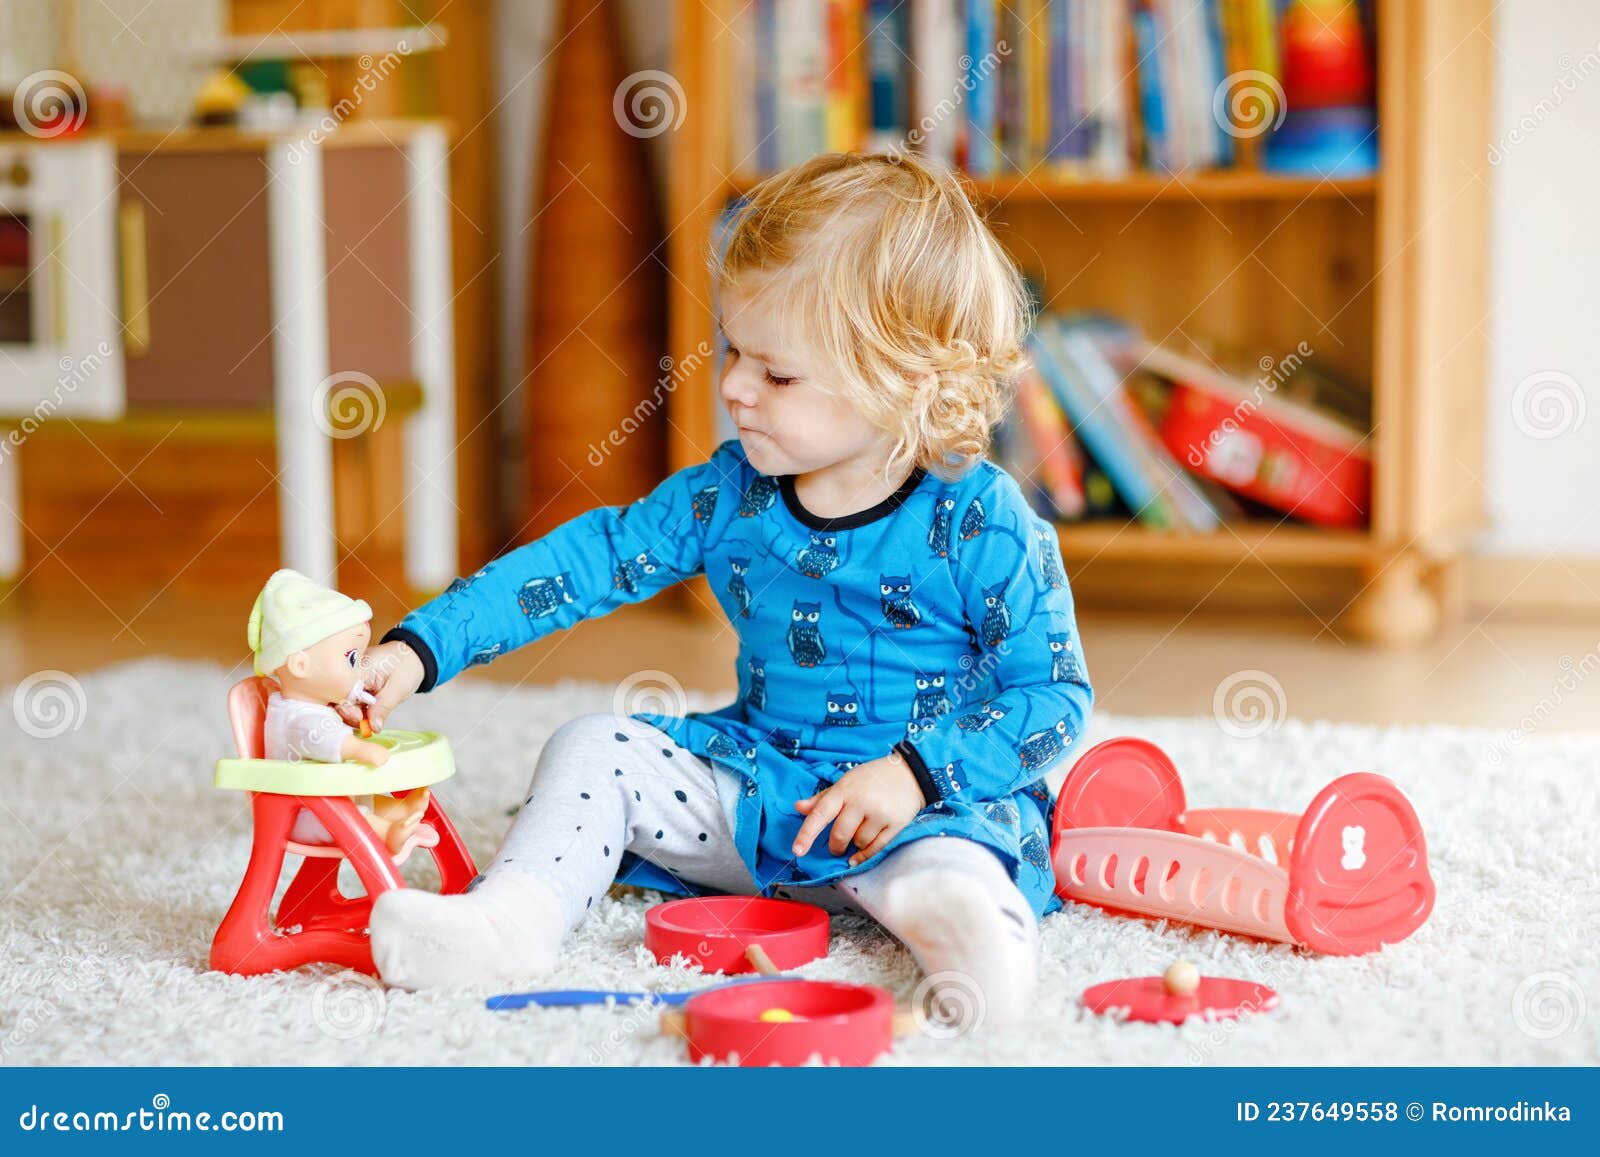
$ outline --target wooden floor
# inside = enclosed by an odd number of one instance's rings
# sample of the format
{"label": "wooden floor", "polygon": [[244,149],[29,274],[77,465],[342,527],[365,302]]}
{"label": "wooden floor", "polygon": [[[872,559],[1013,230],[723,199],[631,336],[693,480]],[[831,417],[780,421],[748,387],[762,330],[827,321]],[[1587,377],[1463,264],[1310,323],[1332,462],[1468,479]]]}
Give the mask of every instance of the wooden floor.
{"label": "wooden floor", "polygon": [[[1302,719],[1414,724],[1451,724],[1544,733],[1600,727],[1600,623],[1489,621],[1464,625],[1413,651],[1385,652],[1334,641],[1298,620],[1264,623],[1197,617],[1088,613],[1080,624],[1100,709],[1121,714],[1209,715],[1220,686],[1261,687],[1275,712]],[[67,580],[0,591],[0,684],[13,684],[41,668],[80,671],[150,655],[211,659],[243,668],[248,659],[243,633],[253,591],[175,591],[116,596]],[[666,670],[687,688],[732,693],[735,638],[724,624],[694,621],[670,607],[647,605],[627,609],[542,641],[462,677],[535,685],[571,678],[616,682],[640,670]],[[378,634],[407,609],[393,600],[363,592],[374,605]]]}

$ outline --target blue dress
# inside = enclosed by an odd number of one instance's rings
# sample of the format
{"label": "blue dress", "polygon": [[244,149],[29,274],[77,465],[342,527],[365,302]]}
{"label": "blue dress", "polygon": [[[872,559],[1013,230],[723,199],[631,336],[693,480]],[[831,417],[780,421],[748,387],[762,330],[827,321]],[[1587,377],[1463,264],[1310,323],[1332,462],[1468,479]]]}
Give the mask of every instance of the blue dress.
{"label": "blue dress", "polygon": [[[728,441],[706,463],[679,471],[631,506],[597,508],[491,563],[407,616],[389,635],[415,647],[426,669],[422,691],[557,629],[646,598],[693,575],[704,573],[740,639],[738,699],[719,710],[678,717],[639,715],[717,767],[720,794],[739,852],[764,891],[824,883],[874,865],[878,857],[854,869],[821,838],[798,860],[790,849],[803,818],[794,807],[855,765],[899,750],[911,765],[929,803],[879,856],[910,840],[949,835],[975,840],[997,852],[1039,915],[1057,906],[1049,852],[1050,794],[1042,778],[1077,743],[1093,703],[1055,531],[1032,512],[1012,477],[986,461],[952,483],[918,471],[878,507],[840,518],[821,518],[804,509],[789,478],[765,477],[751,466],[737,441]],[[629,857],[618,878],[679,893],[685,884],[647,862]]]}

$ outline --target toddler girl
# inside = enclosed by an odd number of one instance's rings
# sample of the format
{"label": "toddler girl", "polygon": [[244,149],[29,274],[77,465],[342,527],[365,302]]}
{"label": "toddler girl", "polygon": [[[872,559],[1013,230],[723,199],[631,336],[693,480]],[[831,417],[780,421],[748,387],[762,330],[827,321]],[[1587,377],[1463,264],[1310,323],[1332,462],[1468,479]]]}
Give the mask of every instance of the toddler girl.
{"label": "toddler girl", "polygon": [[774,895],[871,915],[905,943],[934,982],[933,996],[977,993],[991,1023],[1012,1021],[1028,1002],[1036,976],[1037,917],[1056,906],[1048,842],[1050,795],[1042,779],[1082,732],[1092,701],[1055,532],[1030,511],[1015,481],[982,457],[1021,360],[1029,305],[1023,281],[952,175],[911,156],[825,154],[765,180],[751,194],[713,266],[728,347],[719,389],[739,436],[628,507],[596,509],[496,561],[407,616],[374,652],[375,727],[399,700],[553,631],[704,573],[740,639],[738,699],[723,709],[684,717],[587,715],[561,727],[542,750],[524,806],[477,887],[455,898],[409,889],[382,894],[370,918],[374,957],[384,979],[406,987],[523,980],[553,966],[563,937],[615,880],[676,892]]}

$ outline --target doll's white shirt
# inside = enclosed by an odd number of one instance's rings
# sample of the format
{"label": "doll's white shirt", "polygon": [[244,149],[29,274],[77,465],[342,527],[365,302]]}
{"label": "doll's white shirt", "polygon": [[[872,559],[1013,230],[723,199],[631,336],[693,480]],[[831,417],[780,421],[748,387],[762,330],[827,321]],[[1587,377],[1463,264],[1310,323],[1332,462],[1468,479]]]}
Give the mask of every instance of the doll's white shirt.
{"label": "doll's white shirt", "polygon": [[326,705],[285,698],[280,692],[274,692],[269,696],[263,736],[266,759],[278,760],[312,760],[331,763],[342,762],[342,742],[351,734],[351,729],[334,709]]}

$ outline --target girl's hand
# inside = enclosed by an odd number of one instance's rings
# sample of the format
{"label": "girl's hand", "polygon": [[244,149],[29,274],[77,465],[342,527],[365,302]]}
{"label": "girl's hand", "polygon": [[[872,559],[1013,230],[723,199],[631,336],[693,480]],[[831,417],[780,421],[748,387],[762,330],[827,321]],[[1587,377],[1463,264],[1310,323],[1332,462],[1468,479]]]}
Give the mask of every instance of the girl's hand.
{"label": "girl's hand", "polygon": [[833,825],[828,846],[833,855],[843,855],[852,844],[858,849],[848,862],[854,867],[881,851],[925,806],[924,796],[911,769],[899,755],[893,754],[861,764],[845,773],[837,782],[812,797],[797,801],[796,810],[806,816],[791,850],[798,856],[805,855],[823,830]]}
{"label": "girl's hand", "polygon": [[[414,693],[425,675],[422,662],[405,642],[395,641],[368,648],[359,666],[363,688],[376,696],[376,701],[366,708],[366,718],[374,732],[381,730],[390,711]],[[360,720],[360,705],[340,704],[340,714],[354,726]]]}

